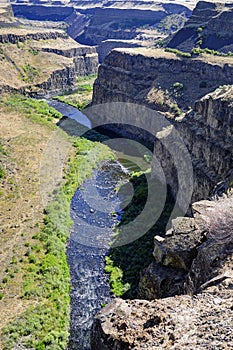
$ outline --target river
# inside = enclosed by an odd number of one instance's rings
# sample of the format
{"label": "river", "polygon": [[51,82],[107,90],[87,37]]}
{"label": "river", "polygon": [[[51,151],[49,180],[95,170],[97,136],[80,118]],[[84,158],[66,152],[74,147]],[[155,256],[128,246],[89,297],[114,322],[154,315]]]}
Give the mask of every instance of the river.
{"label": "river", "polygon": [[[120,205],[122,201],[116,190],[119,185],[125,183],[128,177],[128,173],[122,164],[117,161],[111,161],[100,165],[98,169],[93,171],[93,176],[84,183],[81,188],[77,189],[71,201],[70,214],[74,224],[70,232],[70,237],[67,243],[67,257],[70,269],[71,283],[71,320],[70,331],[69,350],[90,350],[90,332],[94,317],[104,304],[108,303],[113,297],[110,292],[110,288],[108,276],[104,271],[105,263],[105,257],[109,249],[114,226],[118,223],[121,217]],[[46,101],[65,116],[76,120],[78,126],[83,133],[83,125],[87,130],[91,128],[91,121],[78,110],[72,107],[56,101]]]}

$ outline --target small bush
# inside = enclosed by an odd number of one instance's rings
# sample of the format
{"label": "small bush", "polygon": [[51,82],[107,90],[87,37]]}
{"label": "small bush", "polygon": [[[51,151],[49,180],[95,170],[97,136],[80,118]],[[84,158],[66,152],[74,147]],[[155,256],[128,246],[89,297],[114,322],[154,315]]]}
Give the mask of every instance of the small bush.
{"label": "small bush", "polygon": [[181,111],[177,104],[176,103],[172,105],[171,108],[172,112],[174,113],[176,117],[179,117],[181,115]]}
{"label": "small bush", "polygon": [[223,198],[217,200],[215,206],[210,208],[206,213],[204,217],[207,227],[208,235],[216,240],[227,240],[233,237],[233,198]]}
{"label": "small bush", "polygon": [[5,175],[5,171],[3,167],[2,166],[1,164],[0,166],[0,179],[4,179]]}
{"label": "small bush", "polygon": [[191,57],[191,54],[190,53],[181,51],[177,49],[169,48],[165,48],[166,53],[167,52],[170,52],[175,54],[180,57],[189,58]]}
{"label": "small bush", "polygon": [[183,90],[184,87],[182,83],[178,82],[177,82],[173,84],[173,88],[176,90]]}

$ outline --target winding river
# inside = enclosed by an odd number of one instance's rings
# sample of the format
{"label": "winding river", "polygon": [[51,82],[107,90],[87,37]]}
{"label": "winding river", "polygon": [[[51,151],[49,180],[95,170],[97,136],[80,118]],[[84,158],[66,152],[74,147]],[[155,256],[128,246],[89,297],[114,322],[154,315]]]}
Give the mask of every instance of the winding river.
{"label": "winding river", "polygon": [[[110,289],[108,277],[104,270],[105,262],[105,257],[109,249],[114,226],[119,222],[121,215],[120,205],[122,201],[115,188],[126,182],[128,176],[127,170],[117,161],[111,161],[100,165],[98,170],[93,171],[93,176],[84,183],[82,187],[77,189],[72,199],[70,213],[72,219],[74,223],[70,233],[70,237],[67,244],[67,257],[70,268],[71,284],[71,317],[69,350],[90,350],[90,334],[91,328],[95,314],[101,309],[102,305],[108,303],[113,297],[110,293]],[[78,110],[72,107],[56,101],[49,101],[50,104],[65,116],[76,120],[81,129],[84,126],[88,129],[92,128],[90,120]]]}

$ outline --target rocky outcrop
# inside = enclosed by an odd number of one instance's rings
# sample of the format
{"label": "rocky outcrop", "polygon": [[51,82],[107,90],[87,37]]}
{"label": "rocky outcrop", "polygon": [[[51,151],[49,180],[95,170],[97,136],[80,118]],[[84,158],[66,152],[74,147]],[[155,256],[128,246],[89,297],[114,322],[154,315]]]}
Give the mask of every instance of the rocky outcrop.
{"label": "rocky outcrop", "polygon": [[184,51],[190,51],[195,46],[212,49],[224,52],[233,51],[233,37],[231,28],[233,24],[233,7],[232,3],[199,1],[190,18],[186,23],[183,29],[176,33],[167,45],[172,48],[175,47]]}
{"label": "rocky outcrop", "polygon": [[180,296],[153,301],[137,300],[132,300],[128,301],[117,299],[112,302],[97,315],[92,332],[92,339],[91,350],[119,350],[160,349],[173,350],[178,349],[187,350],[194,349],[201,350],[215,348],[227,350],[233,346],[231,334],[232,304],[232,284],[229,284],[227,290],[220,292],[216,295],[211,289],[193,298],[189,296]]}
{"label": "rocky outcrop", "polygon": [[92,331],[92,349],[104,350],[121,349],[188,349],[209,349],[214,347],[223,349],[227,349],[233,345],[230,329],[231,320],[233,315],[232,308],[233,294],[232,290],[233,280],[233,243],[232,228],[233,196],[215,202],[204,201],[193,203],[193,210],[194,218],[178,218],[173,221],[173,226],[163,240],[160,236],[155,237],[154,263],[141,273],[140,294],[141,298],[157,299],[156,301],[136,300],[127,301],[119,299],[115,300],[97,314]]}
{"label": "rocky outcrop", "polygon": [[19,42],[24,42],[28,40],[37,40],[35,41],[44,40],[48,40],[60,38],[67,39],[67,35],[64,31],[54,30],[53,31],[49,30],[44,30],[40,29],[39,31],[35,30],[25,29],[27,30],[21,30],[12,28],[9,32],[7,29],[5,34],[3,29],[0,34],[0,43],[4,44],[7,43],[17,44]]}
{"label": "rocky outcrop", "polygon": [[79,44],[66,36],[65,40],[57,40],[53,42],[51,40],[47,44],[46,42],[41,45],[35,45],[33,46],[35,50],[40,50],[44,52],[48,52],[73,59],[74,68],[77,74],[77,75],[81,76],[91,74],[96,74],[98,69],[98,55],[95,47],[92,47]]}

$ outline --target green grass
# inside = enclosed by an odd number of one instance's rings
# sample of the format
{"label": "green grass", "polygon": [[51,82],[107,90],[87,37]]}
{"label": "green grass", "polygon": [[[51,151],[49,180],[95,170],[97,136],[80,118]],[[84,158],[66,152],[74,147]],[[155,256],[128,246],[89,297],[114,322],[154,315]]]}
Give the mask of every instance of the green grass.
{"label": "green grass", "polygon": [[87,99],[80,101],[80,100],[76,98],[71,95],[67,99],[67,95],[65,96],[58,96],[53,99],[55,99],[61,102],[65,103],[74,107],[80,110],[82,110],[84,109],[90,104],[91,100]]}
{"label": "green grass", "polygon": [[78,83],[82,83],[88,81],[92,79],[96,79],[97,78],[97,74],[88,74],[90,75],[82,76],[77,77],[76,82]]}
{"label": "green grass", "polygon": [[225,53],[214,50],[207,48],[202,49],[200,48],[193,48],[192,50],[192,54],[197,56],[203,53],[206,54],[217,56],[227,57],[231,57],[233,56],[233,52],[229,51],[228,53]]}
{"label": "green grass", "polygon": [[175,49],[167,47],[166,49],[165,47],[165,52],[170,52],[176,54],[178,57],[189,58],[191,57],[191,54],[188,52],[184,52],[177,49]]}
{"label": "green grass", "polygon": [[[31,306],[23,313],[17,317],[2,330],[2,338],[3,350],[10,350],[19,343],[28,348],[39,350],[63,350],[67,348],[69,333],[70,311],[70,300],[69,296],[70,288],[70,282],[69,269],[66,256],[66,243],[69,233],[69,229],[72,223],[70,216],[70,201],[75,191],[92,173],[93,168],[96,168],[101,161],[114,158],[114,156],[108,147],[98,142],[93,142],[84,138],[77,138],[73,140],[73,145],[63,183],[57,191],[54,201],[46,208],[45,213],[43,226],[39,232],[33,238],[35,242],[29,246],[23,260],[24,279],[22,299],[32,300],[35,306]],[[24,99],[20,106],[21,110],[27,109],[28,104],[34,106],[34,100]]]}
{"label": "green grass", "polygon": [[35,79],[39,76],[39,72],[40,73],[38,69],[32,66],[29,63],[23,66],[23,70],[24,74],[23,81],[31,83],[33,83]]}
{"label": "green grass", "polygon": [[93,87],[94,79],[98,76],[96,75],[87,75],[89,76],[85,76],[79,77],[77,79],[77,91],[69,93],[65,94],[67,95],[58,96],[53,99],[55,99],[59,101],[70,105],[80,110],[82,110],[88,106],[91,102]]}
{"label": "green grass", "polygon": [[46,102],[39,100],[28,98],[18,94],[10,95],[6,98],[4,102],[5,106],[9,107],[9,110],[17,111],[34,122],[41,124],[45,124],[51,128],[55,128],[55,125],[51,122],[62,117],[62,114],[60,113],[52,107],[48,106]]}
{"label": "green grass", "polygon": [[0,181],[4,179],[6,175],[6,174],[3,164],[4,156],[8,155],[7,154],[2,144],[2,140],[0,138]]}

